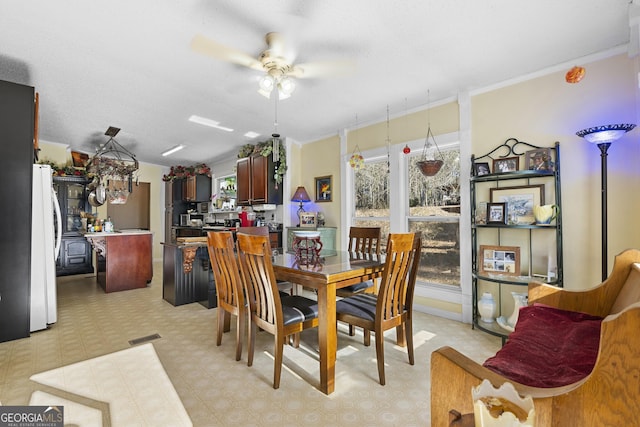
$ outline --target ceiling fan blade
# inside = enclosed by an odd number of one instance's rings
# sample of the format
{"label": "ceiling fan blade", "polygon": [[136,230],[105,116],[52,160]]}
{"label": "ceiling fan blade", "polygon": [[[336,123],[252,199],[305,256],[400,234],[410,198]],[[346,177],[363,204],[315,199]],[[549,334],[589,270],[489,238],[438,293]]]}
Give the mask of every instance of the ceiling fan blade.
{"label": "ceiling fan blade", "polygon": [[329,61],[306,63],[297,64],[286,74],[292,77],[299,78],[310,78],[333,77],[342,77],[353,73],[356,68],[355,62],[348,60],[341,60],[337,61]]}
{"label": "ceiling fan blade", "polygon": [[258,60],[243,52],[223,45],[201,35],[195,35],[191,42],[191,49],[199,53],[224,61],[240,65],[257,70],[263,70],[263,66]]}

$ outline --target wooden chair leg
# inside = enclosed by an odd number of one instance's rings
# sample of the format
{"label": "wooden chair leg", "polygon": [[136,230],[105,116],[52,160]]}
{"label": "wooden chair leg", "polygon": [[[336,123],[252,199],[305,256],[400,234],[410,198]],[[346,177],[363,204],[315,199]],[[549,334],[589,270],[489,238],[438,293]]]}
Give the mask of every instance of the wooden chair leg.
{"label": "wooden chair leg", "polygon": [[[367,329],[364,329],[364,346],[370,346],[370,337],[371,331]],[[376,335],[376,339],[377,341],[377,337]]]}
{"label": "wooden chair leg", "polygon": [[226,312],[222,309],[218,308],[217,319],[217,332],[216,345],[219,346],[221,345],[223,333],[224,331],[224,320],[225,314]]}
{"label": "wooden chair leg", "polygon": [[355,334],[355,327],[353,325],[349,324],[349,336],[354,336]]}
{"label": "wooden chair leg", "polygon": [[376,355],[380,384],[384,386],[386,382],[385,380],[384,361],[384,337],[382,333],[376,332],[375,336],[376,348]]}
{"label": "wooden chair leg", "polygon": [[414,348],[412,328],[412,321],[409,317],[405,323],[405,333],[407,344],[407,348],[409,357],[409,361],[410,365],[414,365],[415,360],[414,359]]}
{"label": "wooden chair leg", "polygon": [[229,332],[230,330],[230,324],[231,314],[228,312],[224,310],[221,310],[224,315],[224,332]]}
{"label": "wooden chair leg", "polygon": [[249,323],[248,327],[249,331],[248,338],[248,360],[247,365],[252,367],[254,352],[254,346],[256,335],[256,331],[257,327],[256,327],[255,323],[250,320],[247,322]]}
{"label": "wooden chair leg", "polygon": [[236,333],[236,361],[241,360],[242,348],[242,342],[245,329],[245,323],[246,317],[245,313],[240,312],[237,316]]}
{"label": "wooden chair leg", "polygon": [[274,342],[275,346],[274,351],[274,373],[273,388],[278,389],[280,384],[281,370],[282,370],[283,354],[284,338],[276,335],[274,338]]}

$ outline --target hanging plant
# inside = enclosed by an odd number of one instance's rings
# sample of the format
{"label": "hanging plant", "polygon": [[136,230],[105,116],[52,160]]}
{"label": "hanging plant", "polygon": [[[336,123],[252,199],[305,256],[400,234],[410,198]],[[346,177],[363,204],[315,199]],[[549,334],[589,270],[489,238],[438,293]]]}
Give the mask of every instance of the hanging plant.
{"label": "hanging plant", "polygon": [[[422,159],[416,163],[418,167],[423,175],[428,177],[436,175],[439,171],[443,164],[443,160],[441,160],[443,157],[432,134],[430,126],[428,128],[427,135],[425,141],[425,145],[423,151]],[[433,152],[435,151],[433,147],[429,147],[429,136],[430,136],[437,151],[440,155],[441,159],[435,159]]]}
{"label": "hanging plant", "polygon": [[204,163],[188,166],[184,166],[180,165],[176,166],[171,166],[169,174],[163,175],[163,181],[167,182],[176,179],[185,178],[190,176],[201,175],[205,175],[211,178],[211,168]]}

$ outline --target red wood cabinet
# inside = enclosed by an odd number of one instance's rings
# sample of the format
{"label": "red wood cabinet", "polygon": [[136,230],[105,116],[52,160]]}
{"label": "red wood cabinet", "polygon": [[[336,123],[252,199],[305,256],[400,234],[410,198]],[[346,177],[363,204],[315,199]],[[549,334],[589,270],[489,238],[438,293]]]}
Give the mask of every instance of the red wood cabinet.
{"label": "red wood cabinet", "polygon": [[254,204],[282,204],[282,185],[276,185],[274,178],[275,170],[275,165],[270,156],[263,156],[259,154],[243,158],[238,160],[236,169],[237,189],[237,205],[242,206],[248,206]]}

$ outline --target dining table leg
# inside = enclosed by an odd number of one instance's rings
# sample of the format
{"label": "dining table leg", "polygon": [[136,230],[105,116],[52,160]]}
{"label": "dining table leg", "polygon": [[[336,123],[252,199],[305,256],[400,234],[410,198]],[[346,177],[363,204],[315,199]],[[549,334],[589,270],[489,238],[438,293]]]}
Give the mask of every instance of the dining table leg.
{"label": "dining table leg", "polygon": [[318,322],[318,336],[320,359],[320,388],[323,393],[330,394],[335,391],[335,369],[337,345],[336,314],[336,287],[334,283],[319,287],[317,294],[319,315]]}

